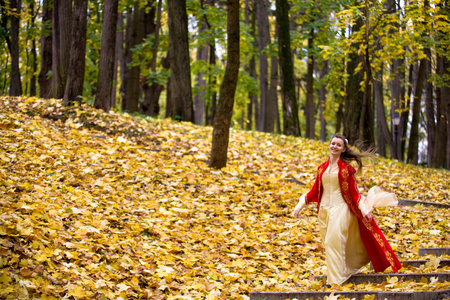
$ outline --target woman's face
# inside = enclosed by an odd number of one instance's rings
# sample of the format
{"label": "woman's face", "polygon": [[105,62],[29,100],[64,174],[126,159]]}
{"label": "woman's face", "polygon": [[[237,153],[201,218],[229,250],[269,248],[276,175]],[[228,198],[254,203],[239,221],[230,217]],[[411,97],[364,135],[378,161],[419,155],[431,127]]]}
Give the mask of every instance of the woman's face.
{"label": "woman's face", "polygon": [[345,150],[345,144],[343,140],[339,138],[333,138],[330,143],[329,147],[330,151],[330,154],[334,156],[340,156]]}

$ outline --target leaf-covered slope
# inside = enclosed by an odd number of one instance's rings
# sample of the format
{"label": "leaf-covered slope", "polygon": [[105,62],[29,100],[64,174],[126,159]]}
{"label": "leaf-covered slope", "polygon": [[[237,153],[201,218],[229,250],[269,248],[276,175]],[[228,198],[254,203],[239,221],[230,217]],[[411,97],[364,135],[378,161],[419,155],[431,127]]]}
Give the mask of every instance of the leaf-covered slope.
{"label": "leaf-covered slope", "polygon": [[[323,248],[320,240],[315,205],[308,206],[298,221],[290,215],[300,195],[309,189],[315,176],[316,168],[327,156],[327,145],[320,142],[277,135],[231,130],[228,167],[220,171],[210,169],[205,162],[209,157],[211,128],[162,120],[144,119],[116,113],[105,113],[88,106],[63,107],[59,100],[1,97],[0,106],[0,299],[10,299],[38,297],[42,299],[146,299],[247,299],[250,290],[294,290],[327,289],[310,280],[311,276],[325,273]],[[400,259],[417,258],[418,247],[449,247],[448,210],[423,207],[396,207],[376,210],[375,217]],[[365,191],[374,184],[395,192],[401,198],[449,203],[450,177],[448,172],[409,166],[393,161],[376,159],[367,163],[367,167],[359,179],[360,187]],[[364,290],[369,289],[430,290],[448,287],[448,283],[393,283],[378,285],[345,286],[340,289]],[[420,271],[436,271],[435,265],[430,265]],[[419,272],[411,267],[404,272]]]}

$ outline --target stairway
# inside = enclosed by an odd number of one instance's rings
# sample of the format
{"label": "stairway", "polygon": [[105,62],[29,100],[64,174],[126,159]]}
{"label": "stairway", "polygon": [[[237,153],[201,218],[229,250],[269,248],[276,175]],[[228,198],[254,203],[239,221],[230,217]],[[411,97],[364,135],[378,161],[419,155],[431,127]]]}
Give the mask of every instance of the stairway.
{"label": "stairway", "polygon": [[[371,282],[372,283],[382,283],[393,277],[397,277],[399,281],[408,281],[412,280],[420,282],[426,279],[427,281],[436,280],[440,282],[449,282],[448,287],[444,290],[419,292],[413,291],[405,292],[383,291],[338,291],[334,292],[328,291],[309,291],[287,292],[250,292],[250,300],[305,300],[309,299],[318,300],[322,300],[331,295],[340,296],[350,299],[363,300],[367,294],[375,297],[372,299],[405,300],[435,300],[450,299],[450,272],[436,272],[434,273],[394,273],[364,274],[362,273],[353,275],[346,283],[358,284]],[[423,256],[431,254],[437,256],[450,255],[450,248],[419,248],[419,256]],[[449,209],[450,205],[427,202],[422,202],[402,199],[398,201],[400,205],[414,205],[421,204],[427,206],[432,205],[440,208]],[[421,265],[425,264],[430,260],[403,260],[401,262],[404,267],[411,266],[419,268]],[[439,269],[450,265],[450,259],[440,259]],[[326,275],[314,276],[314,280],[326,282]]]}

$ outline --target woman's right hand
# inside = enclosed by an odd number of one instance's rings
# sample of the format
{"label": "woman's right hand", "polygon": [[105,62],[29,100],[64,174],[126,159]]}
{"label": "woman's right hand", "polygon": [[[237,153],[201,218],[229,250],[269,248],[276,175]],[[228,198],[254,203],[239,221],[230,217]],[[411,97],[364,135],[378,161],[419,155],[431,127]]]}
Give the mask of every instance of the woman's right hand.
{"label": "woman's right hand", "polygon": [[294,218],[298,218],[300,211],[305,207],[306,203],[305,199],[305,195],[302,195],[300,198],[300,199],[294,210],[293,215]]}

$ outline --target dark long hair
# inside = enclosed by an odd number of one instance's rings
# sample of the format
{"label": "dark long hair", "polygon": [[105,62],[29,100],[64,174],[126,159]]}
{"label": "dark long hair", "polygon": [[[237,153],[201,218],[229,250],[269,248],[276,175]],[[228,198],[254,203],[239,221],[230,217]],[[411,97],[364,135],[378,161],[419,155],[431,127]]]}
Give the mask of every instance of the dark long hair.
{"label": "dark long hair", "polygon": [[362,152],[358,153],[352,150],[348,145],[348,141],[345,136],[340,133],[336,133],[332,138],[331,141],[334,137],[335,138],[341,139],[344,143],[345,149],[345,151],[341,153],[340,158],[344,161],[348,163],[352,161],[356,162],[358,166],[358,172],[361,172],[363,165],[361,158],[364,157],[373,157],[376,150],[377,149],[370,148],[369,150]]}

